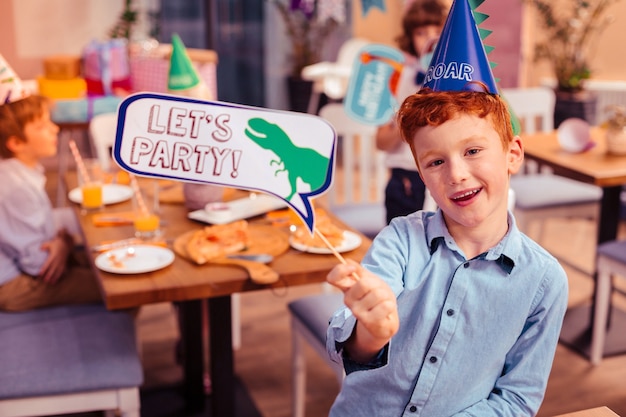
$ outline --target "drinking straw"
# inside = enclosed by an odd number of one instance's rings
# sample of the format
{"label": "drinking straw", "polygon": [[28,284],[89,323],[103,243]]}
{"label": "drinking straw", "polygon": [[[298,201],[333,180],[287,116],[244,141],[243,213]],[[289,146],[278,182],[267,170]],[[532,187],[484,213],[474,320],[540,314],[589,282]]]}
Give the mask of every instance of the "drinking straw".
{"label": "drinking straw", "polygon": [[[342,264],[346,265],[348,264],[344,257],[342,256],[319,230],[318,228],[314,228],[314,233],[316,233],[327,247],[330,249],[333,254]],[[352,273],[353,278],[358,281],[360,279],[358,275],[356,273]]]}
{"label": "drinking straw", "polygon": [[136,177],[132,174],[129,175],[130,179],[130,183],[133,190],[136,196],[137,202],[143,215],[147,216],[150,213],[146,205],[142,194],[137,182]]}
{"label": "drinking straw", "polygon": [[87,183],[91,182],[90,175],[89,177],[88,171],[76,145],[75,141],[72,138],[68,143],[73,156],[77,166],[79,170],[79,172],[82,177],[84,182]]}

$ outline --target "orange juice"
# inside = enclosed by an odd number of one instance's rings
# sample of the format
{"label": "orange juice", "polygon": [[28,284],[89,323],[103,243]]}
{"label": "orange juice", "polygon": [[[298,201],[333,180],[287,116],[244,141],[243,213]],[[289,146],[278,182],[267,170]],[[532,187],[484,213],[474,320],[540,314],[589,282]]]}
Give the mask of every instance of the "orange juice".
{"label": "orange juice", "polygon": [[130,183],[130,177],[127,171],[118,170],[115,175],[117,183],[120,184],[125,185],[129,185]]}
{"label": "orange juice", "polygon": [[82,194],[82,207],[86,209],[92,209],[101,208],[103,205],[102,184],[98,183],[88,183],[81,186]]}
{"label": "orange juice", "polygon": [[134,217],[134,222],[135,233],[137,237],[146,238],[150,238],[156,235],[160,225],[160,219],[158,215],[151,213],[146,214],[140,213]]}

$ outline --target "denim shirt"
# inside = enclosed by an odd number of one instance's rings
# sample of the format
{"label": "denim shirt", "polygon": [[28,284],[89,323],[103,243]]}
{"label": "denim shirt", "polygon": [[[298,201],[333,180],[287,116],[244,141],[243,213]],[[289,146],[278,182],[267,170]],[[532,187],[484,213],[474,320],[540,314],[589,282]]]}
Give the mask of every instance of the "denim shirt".
{"label": "denim shirt", "polygon": [[55,235],[57,229],[50,201],[45,190],[46,179],[42,167],[30,168],[14,158],[0,160],[0,228],[0,285],[4,284],[23,272],[33,276],[37,275],[48,256],[48,252],[41,249],[42,243],[52,239]]}
{"label": "denim shirt", "polygon": [[352,333],[356,320],[346,307],[337,311],[331,320],[327,336],[327,349],[335,361],[344,360],[347,375],[329,416],[423,416],[432,417],[457,416],[534,416],[542,402],[568,300],[568,286],[566,274],[555,258],[518,230],[510,213],[508,218],[509,230],[504,238],[487,252],[468,260],[447,231],[441,211],[433,213],[419,211],[406,217],[397,218],[377,236],[362,262],[363,266],[385,280],[397,295],[400,329],[373,364],[358,364],[343,357],[342,345]]}

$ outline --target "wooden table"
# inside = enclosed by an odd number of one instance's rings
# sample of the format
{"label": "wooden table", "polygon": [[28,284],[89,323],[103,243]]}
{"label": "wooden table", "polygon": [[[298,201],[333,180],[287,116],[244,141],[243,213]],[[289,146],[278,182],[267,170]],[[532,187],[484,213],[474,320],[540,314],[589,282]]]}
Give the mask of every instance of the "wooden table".
{"label": "wooden table", "polygon": [[[551,167],[556,174],[601,187],[603,191],[598,228],[597,245],[616,238],[619,225],[620,207],[620,196],[623,186],[626,182],[626,156],[618,156],[607,154],[606,150],[605,131],[597,127],[592,129],[592,138],[597,145],[590,150],[582,153],[569,153],[559,146],[556,132],[522,135],[526,157]],[[571,309],[567,312],[561,336],[561,341],[589,357],[589,352],[593,319],[593,305],[590,307],[582,307]],[[626,313],[613,308],[605,346],[604,356],[626,352]]]}
{"label": "wooden table", "polygon": [[[180,316],[184,365],[184,391],[189,412],[199,412],[204,406],[202,327],[202,301],[206,299],[208,304],[210,364],[212,382],[212,416],[235,416],[234,384],[231,318],[231,294],[274,287],[279,288],[323,282],[331,268],[339,262],[333,255],[309,254],[290,249],[268,265],[280,274],[280,281],[270,285],[259,285],[251,282],[244,270],[238,267],[222,265],[208,265],[198,266],[177,255],[171,266],[154,272],[123,276],[101,271],[94,267],[106,306],[110,309],[121,309],[138,307],[147,304],[167,301],[178,303]],[[81,215],[77,209],[88,252],[92,246],[108,240],[116,240],[132,237],[133,226],[95,227],[92,220],[93,215]],[[162,204],[160,217],[167,222],[165,233],[167,238],[174,238],[192,229],[200,229],[204,224],[187,219],[187,210],[180,204]],[[361,235],[363,242],[359,248],[344,254],[346,258],[361,260],[371,243],[366,237]],[[104,208],[107,213],[129,211],[132,203],[124,202]],[[283,227],[283,231],[286,235],[289,231]],[[96,257],[92,253],[91,262]]]}
{"label": "wooden table", "polygon": [[554,417],[619,417],[618,415],[606,407],[599,407],[597,408],[589,409],[576,412],[559,415]]}

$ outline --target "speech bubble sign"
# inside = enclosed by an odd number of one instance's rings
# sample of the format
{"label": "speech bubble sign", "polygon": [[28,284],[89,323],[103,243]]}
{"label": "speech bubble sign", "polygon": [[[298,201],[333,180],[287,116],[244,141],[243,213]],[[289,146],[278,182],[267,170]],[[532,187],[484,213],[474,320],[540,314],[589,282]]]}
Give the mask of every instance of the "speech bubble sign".
{"label": "speech bubble sign", "polygon": [[139,93],[128,97],[119,105],[118,120],[113,156],[122,169],[137,175],[191,182],[208,183],[269,193],[282,199],[297,213],[312,233],[315,222],[311,199],[324,193],[332,184],[336,146],[336,133],[330,124],[320,117],[307,114],[266,109],[214,101],[205,101],[163,94]]}
{"label": "speech bubble sign", "polygon": [[348,115],[364,124],[375,125],[381,125],[388,122],[398,107],[397,92],[397,87],[404,64],[405,59],[401,51],[385,45],[369,44],[360,49],[353,65],[353,74],[350,80],[344,101],[344,107]]}

